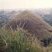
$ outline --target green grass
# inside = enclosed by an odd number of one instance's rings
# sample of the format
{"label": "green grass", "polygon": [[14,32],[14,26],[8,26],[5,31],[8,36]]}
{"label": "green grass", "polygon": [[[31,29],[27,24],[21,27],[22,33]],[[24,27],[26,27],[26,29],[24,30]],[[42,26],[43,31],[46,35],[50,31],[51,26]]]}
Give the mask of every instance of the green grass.
{"label": "green grass", "polygon": [[[16,31],[10,30],[0,29],[0,52],[2,51],[3,52],[47,52],[47,50],[50,52],[52,51],[52,48],[50,45],[51,48],[49,49],[50,48],[47,49],[46,47],[46,49],[40,45],[37,39],[38,38],[36,38],[32,36],[30,35],[32,34],[26,33],[26,31],[19,29]],[[34,38],[35,38],[35,39],[34,40]]]}

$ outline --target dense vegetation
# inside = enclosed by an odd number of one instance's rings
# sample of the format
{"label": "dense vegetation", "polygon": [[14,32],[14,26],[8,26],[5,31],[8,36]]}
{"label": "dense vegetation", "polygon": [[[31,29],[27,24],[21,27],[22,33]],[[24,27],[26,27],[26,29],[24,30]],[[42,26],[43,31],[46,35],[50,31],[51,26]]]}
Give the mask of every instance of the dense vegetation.
{"label": "dense vegetation", "polygon": [[14,31],[11,29],[12,30],[0,29],[0,52],[52,52],[52,48],[51,44],[47,47],[46,48],[42,46],[41,45],[40,43],[35,36],[31,36],[33,35],[29,33],[26,33],[28,32],[20,28],[18,28],[17,31]]}
{"label": "dense vegetation", "polygon": [[[27,35],[28,37],[27,33],[24,32],[18,29],[18,30],[14,32],[12,30],[8,31],[10,30],[1,29],[0,32],[0,52],[2,51],[5,52],[38,52],[39,50],[39,52],[43,50],[40,50],[40,47],[36,46],[36,44],[33,45],[33,40],[32,42],[33,38],[34,37],[29,36],[28,38]],[[38,50],[37,51],[37,49],[38,49]]]}
{"label": "dense vegetation", "polygon": [[[17,28],[17,26],[15,26],[15,24],[18,25],[18,24],[16,24],[16,22],[20,22],[17,20],[17,21],[16,20],[15,21],[12,21],[12,23],[10,22],[9,24],[11,23],[11,25],[9,25],[9,27],[12,26],[13,28],[16,28],[16,30],[13,29],[11,28],[10,29],[5,29],[5,27],[3,25],[5,25],[6,23],[8,23],[8,20],[10,20],[8,18],[10,15],[8,15],[6,16],[6,14],[4,14],[4,12],[2,11],[2,14],[0,13],[0,52],[52,52],[52,37],[50,37],[50,35],[52,35],[52,30],[48,30],[49,29],[49,25],[46,25],[46,23],[44,25],[43,22],[41,20],[38,20],[38,18],[35,17],[33,15],[27,12],[26,13],[21,14],[21,16],[20,15],[16,17],[25,17],[30,19],[32,19],[32,17],[34,17],[33,19],[35,18],[34,22],[33,20],[32,21],[30,20],[30,21],[27,21],[26,26],[28,27],[26,29],[29,30],[30,32],[26,31],[25,29],[22,29],[24,27],[26,27],[24,26],[23,22],[26,22],[26,21],[23,21],[23,20],[21,21],[22,22],[22,25],[23,27],[20,28],[20,27]],[[42,38],[42,40],[40,40],[37,38],[38,35],[40,38]],[[44,16],[49,18],[49,16]],[[34,32],[34,34],[29,32],[30,32]],[[45,38],[44,39],[42,37],[44,36]],[[37,36],[34,35],[37,34]],[[31,18],[29,18],[30,16]],[[37,23],[39,24],[37,25]],[[12,25],[14,25],[14,27]],[[47,37],[49,35],[49,37]],[[44,18],[47,19],[47,18]],[[12,12],[12,13],[14,13]],[[51,23],[52,24],[52,22]],[[8,14],[9,14],[9,13]],[[25,15],[24,15],[25,14]],[[12,15],[13,16],[13,15]],[[18,18],[17,18],[18,19]],[[45,20],[46,21],[46,20]],[[51,20],[52,21],[52,20]],[[15,21],[16,21],[16,22]],[[14,23],[15,22],[15,23]],[[35,22],[35,23],[34,23]],[[42,23],[41,22],[42,22]],[[20,23],[19,23],[20,24]],[[42,24],[43,24],[43,25]],[[42,25],[42,26],[41,26]],[[6,26],[7,27],[7,26]],[[41,29],[41,30],[40,30]],[[45,35],[45,36],[44,35]]]}

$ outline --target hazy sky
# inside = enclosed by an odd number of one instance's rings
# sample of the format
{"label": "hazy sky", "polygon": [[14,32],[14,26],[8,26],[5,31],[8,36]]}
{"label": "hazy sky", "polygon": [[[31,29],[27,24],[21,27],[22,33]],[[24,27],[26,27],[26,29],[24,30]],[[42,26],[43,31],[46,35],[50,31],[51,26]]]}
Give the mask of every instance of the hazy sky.
{"label": "hazy sky", "polygon": [[0,9],[28,9],[41,8],[52,8],[52,0],[0,0]]}

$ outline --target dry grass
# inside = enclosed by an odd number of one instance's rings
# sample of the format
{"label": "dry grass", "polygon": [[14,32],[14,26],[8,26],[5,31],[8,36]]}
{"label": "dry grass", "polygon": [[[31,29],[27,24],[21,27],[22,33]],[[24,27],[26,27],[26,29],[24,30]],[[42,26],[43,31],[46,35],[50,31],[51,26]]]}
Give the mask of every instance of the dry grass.
{"label": "dry grass", "polygon": [[36,37],[34,36],[32,36],[32,34],[26,32],[28,31],[26,31],[21,28],[17,28],[17,31],[14,31],[11,29],[12,30],[0,29],[0,52],[51,52],[52,50],[52,46],[46,47],[46,48],[40,45],[40,43]]}

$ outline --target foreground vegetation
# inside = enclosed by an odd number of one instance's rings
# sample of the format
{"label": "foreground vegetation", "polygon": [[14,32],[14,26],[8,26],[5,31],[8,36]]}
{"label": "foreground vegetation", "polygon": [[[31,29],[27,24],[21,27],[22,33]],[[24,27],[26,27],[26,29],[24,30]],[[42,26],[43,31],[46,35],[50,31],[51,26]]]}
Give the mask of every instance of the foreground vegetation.
{"label": "foreground vegetation", "polygon": [[10,30],[0,29],[0,52],[52,52],[52,47],[50,43],[50,46],[46,47],[46,48],[40,45],[40,43],[35,36],[32,36],[32,34],[28,33],[24,30],[20,28],[19,28],[15,31],[11,30],[13,29]]}

